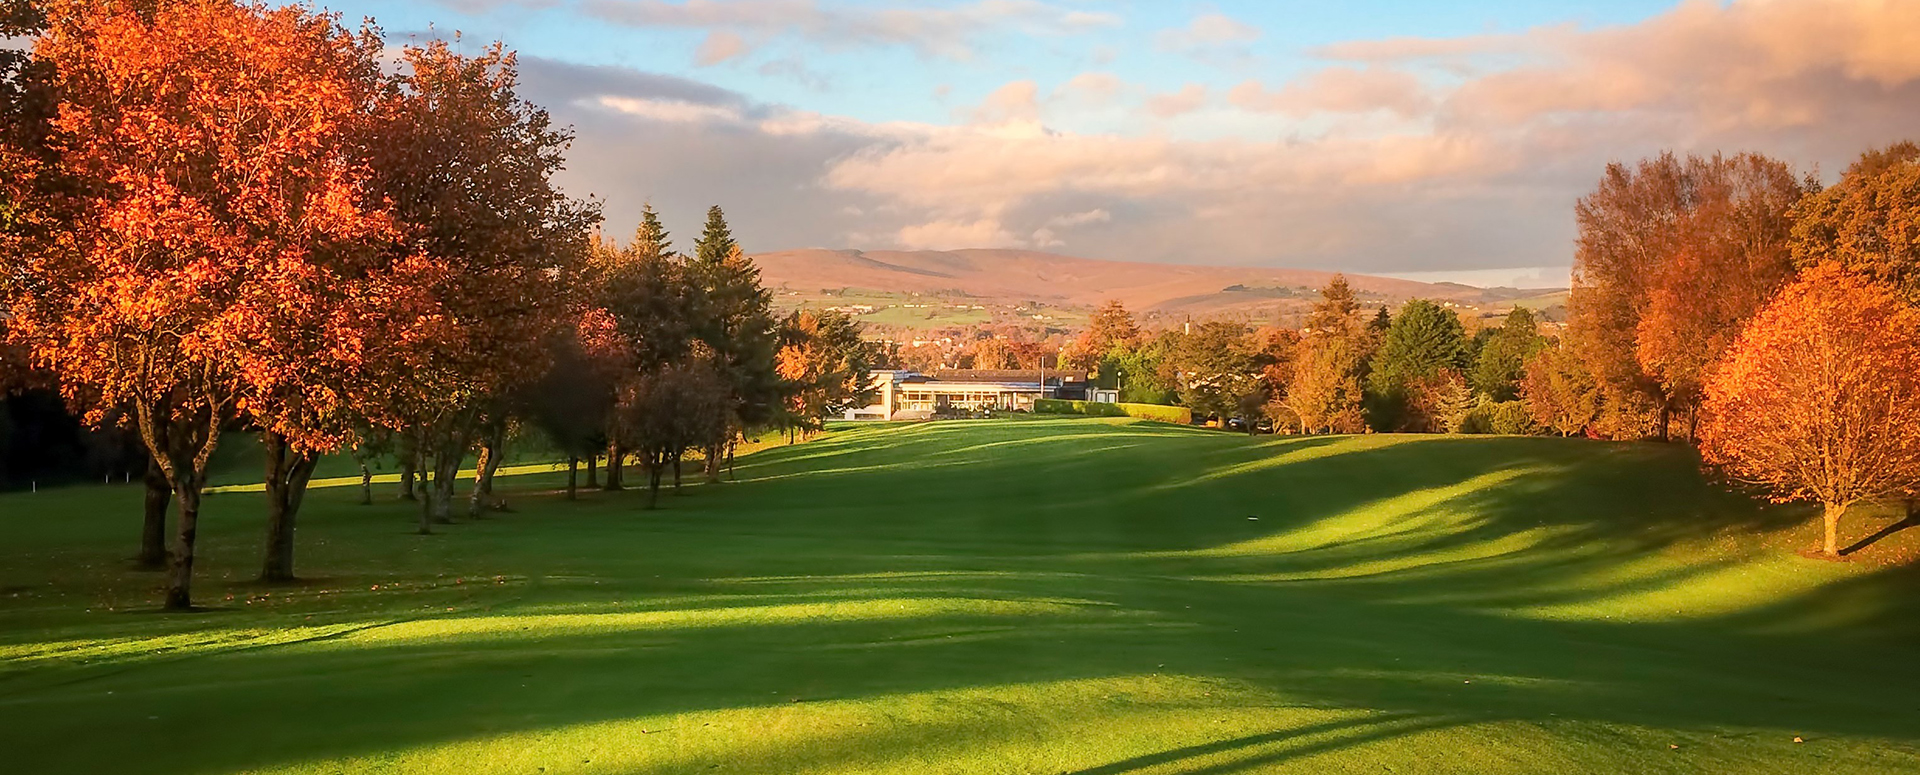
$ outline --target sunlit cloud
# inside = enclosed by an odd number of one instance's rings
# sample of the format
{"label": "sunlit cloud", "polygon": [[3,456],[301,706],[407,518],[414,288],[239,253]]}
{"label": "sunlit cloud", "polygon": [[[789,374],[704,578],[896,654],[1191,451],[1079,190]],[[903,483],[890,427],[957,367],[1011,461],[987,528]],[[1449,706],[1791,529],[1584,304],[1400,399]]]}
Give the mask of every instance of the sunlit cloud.
{"label": "sunlit cloud", "polygon": [[[1691,3],[1635,24],[1595,27],[1555,24],[1512,32],[1447,38],[1358,40],[1319,47],[1300,75],[1148,86],[1104,70],[1010,80],[952,109],[948,124],[879,121],[770,103],[684,78],[539,60],[528,65],[530,93],[580,128],[578,157],[597,160],[570,173],[578,189],[603,196],[616,223],[631,218],[646,197],[684,221],[715,201],[743,209],[741,233],[753,251],[801,247],[1063,247],[1083,256],[1172,262],[1290,265],[1382,272],[1566,265],[1571,253],[1573,201],[1591,187],[1605,164],[1660,152],[1758,150],[1831,173],[1867,147],[1903,138],[1920,123],[1920,4],[1854,0],[1758,0],[1733,4]],[[1157,43],[1245,45],[1258,31],[1197,20]],[[956,5],[976,18],[1029,14],[1064,19],[1056,5]],[[721,12],[693,2],[615,5],[690,17]],[[806,3],[768,3],[768,15],[854,12]],[[750,42],[777,23],[715,23]],[[1071,225],[1055,219],[1096,210],[1106,218]]]}

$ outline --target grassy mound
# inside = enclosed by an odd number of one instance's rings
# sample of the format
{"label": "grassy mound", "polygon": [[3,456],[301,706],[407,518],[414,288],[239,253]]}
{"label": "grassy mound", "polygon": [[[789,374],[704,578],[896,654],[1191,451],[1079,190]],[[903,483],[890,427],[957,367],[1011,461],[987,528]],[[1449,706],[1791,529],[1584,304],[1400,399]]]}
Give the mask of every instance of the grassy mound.
{"label": "grassy mound", "polygon": [[[596,493],[570,504],[556,494],[562,475],[539,471],[501,480],[513,511],[414,537],[409,504],[357,507],[354,487],[314,490],[302,519],[299,585],[255,586],[263,508],[259,495],[233,491],[211,497],[203,528],[202,614],[155,616],[157,579],[123,567],[138,535],[138,488],[94,487],[0,496],[0,728],[11,766],[23,772],[490,772],[509,773],[850,772],[1215,773],[1262,772],[1920,772],[1920,626],[1911,531],[1892,534],[1841,564],[1797,556],[1813,539],[1804,508],[1762,507],[1701,480],[1684,448],[1548,439],[1387,436],[1260,439],[1120,419],[1032,420],[858,426],[743,458],[739,484],[694,487],[651,513],[638,493]],[[1849,526],[1860,539],[1885,525],[1868,515]]]}

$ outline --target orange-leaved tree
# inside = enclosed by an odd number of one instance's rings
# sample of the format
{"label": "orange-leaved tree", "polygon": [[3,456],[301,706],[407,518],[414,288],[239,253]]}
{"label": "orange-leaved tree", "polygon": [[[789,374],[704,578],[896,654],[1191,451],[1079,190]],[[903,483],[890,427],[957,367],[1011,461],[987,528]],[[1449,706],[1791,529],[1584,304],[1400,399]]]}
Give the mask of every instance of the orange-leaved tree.
{"label": "orange-leaved tree", "polygon": [[597,207],[568,198],[552,184],[572,135],[553,125],[547,113],[517,96],[518,74],[515,56],[496,43],[478,56],[464,56],[440,41],[402,51],[403,67],[381,108],[384,131],[372,149],[377,181],[404,233],[401,252],[422,255],[440,270],[426,290],[438,312],[429,326],[418,328],[404,367],[383,382],[385,394],[368,405],[379,413],[375,420],[402,433],[422,472],[433,472],[421,505],[420,532],[429,532],[432,521],[449,521],[455,476],[467,451],[477,442],[491,464],[498,460],[514,392],[528,390],[544,370],[546,337],[578,310],[565,293],[586,253],[589,228],[599,220]]}
{"label": "orange-leaved tree", "polygon": [[874,391],[870,381],[874,349],[861,338],[861,325],[843,312],[803,310],[791,314],[781,325],[781,345],[776,356],[776,371],[784,383],[789,419],[806,434],[816,430],[826,415],[869,403]]}
{"label": "orange-leaved tree", "polygon": [[48,2],[49,31],[36,43],[35,56],[52,68],[60,99],[52,144],[62,174],[85,183],[77,217],[56,243],[23,261],[24,290],[15,301],[14,335],[29,343],[37,361],[60,374],[70,399],[85,405],[96,423],[125,407],[173,491],[179,511],[165,601],[167,608],[189,608],[195,537],[206,468],[222,430],[244,416],[306,450],[322,448],[337,436],[304,423],[326,413],[331,391],[306,389],[315,369],[302,354],[330,355],[336,364],[357,359],[334,338],[353,323],[335,318],[341,294],[376,293],[371,288],[335,286],[328,278],[340,261],[386,239],[391,226],[361,186],[365,170],[350,157],[377,76],[375,36],[348,34],[332,18],[300,8],[201,0],[156,4],[120,0]]}
{"label": "orange-leaved tree", "polygon": [[1897,297],[1892,287],[1832,263],[1809,270],[1754,318],[1707,383],[1702,448],[1706,461],[1725,467],[1735,478],[1766,487],[1775,501],[1808,500],[1824,506],[1824,553],[1838,555],[1838,523],[1851,504],[1910,492],[1920,480],[1920,313]]}
{"label": "orange-leaved tree", "polygon": [[1809,188],[1785,164],[1756,154],[1679,158],[1664,154],[1632,166],[1610,164],[1597,188],[1579,202],[1576,214],[1579,228],[1566,343],[1597,379],[1604,402],[1596,430],[1614,437],[1669,436],[1669,420],[1677,413],[1691,415],[1697,406],[1705,366],[1718,358],[1728,341],[1715,333],[1735,330],[1791,276],[1789,211]]}

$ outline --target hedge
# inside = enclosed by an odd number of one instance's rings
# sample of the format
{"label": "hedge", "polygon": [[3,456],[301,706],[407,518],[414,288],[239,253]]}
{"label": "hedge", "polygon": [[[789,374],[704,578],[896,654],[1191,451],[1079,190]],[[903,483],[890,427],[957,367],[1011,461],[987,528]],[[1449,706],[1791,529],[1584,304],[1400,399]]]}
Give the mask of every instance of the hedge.
{"label": "hedge", "polygon": [[1178,424],[1192,424],[1192,411],[1186,407],[1133,403],[1110,403],[1053,399],[1038,399],[1035,405],[1035,412],[1045,414],[1071,414],[1119,417],[1124,416]]}

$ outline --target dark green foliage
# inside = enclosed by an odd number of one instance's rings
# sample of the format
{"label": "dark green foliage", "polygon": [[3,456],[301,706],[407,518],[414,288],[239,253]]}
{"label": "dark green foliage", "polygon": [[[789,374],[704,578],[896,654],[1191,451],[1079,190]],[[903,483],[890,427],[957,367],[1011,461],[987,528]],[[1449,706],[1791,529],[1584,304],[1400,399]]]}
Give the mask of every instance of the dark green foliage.
{"label": "dark green foliage", "polygon": [[1391,327],[1392,317],[1388,309],[1383,306],[1369,322],[1367,328],[1368,333],[1378,336],[1384,336]]}
{"label": "dark green foliage", "polygon": [[1517,435],[1537,435],[1542,431],[1523,401],[1516,400],[1496,402],[1483,399],[1462,417],[1458,432],[1468,434]]}
{"label": "dark green foliage", "polygon": [[1180,424],[1192,424],[1193,412],[1189,407],[1126,402],[1114,404],[1110,403],[1053,399],[1038,399],[1034,411],[1039,414],[1082,415],[1100,417],[1132,417],[1160,422]]}
{"label": "dark green foliage", "polygon": [[1178,398],[1176,385],[1166,364],[1175,335],[1164,334],[1159,337],[1131,349],[1116,348],[1105,355],[1100,362],[1097,384],[1104,388],[1119,389],[1122,401],[1149,404],[1173,404]]}
{"label": "dark green foliage", "polygon": [[1410,420],[1408,406],[1416,383],[1433,378],[1443,370],[1461,370],[1468,364],[1468,342],[1464,328],[1456,313],[1428,300],[1416,299],[1407,303],[1393,319],[1372,360],[1368,380],[1369,420],[1377,430],[1398,430]]}
{"label": "dark green foliage", "polygon": [[734,241],[720,207],[711,207],[703,234],[696,244],[694,256],[684,265],[689,291],[693,337],[715,353],[713,363],[723,383],[727,385],[731,410],[737,416],[736,428],[763,424],[772,420],[783,402],[775,361],[778,345],[777,322],[771,310],[771,295],[760,283],[759,270]]}
{"label": "dark green foliage", "polygon": [[1180,375],[1179,396],[1182,404],[1204,417],[1249,419],[1267,399],[1264,393],[1265,383],[1258,378],[1264,365],[1248,345],[1244,328],[1239,324],[1214,321],[1201,324],[1177,339],[1170,362]]}
{"label": "dark green foliage", "polygon": [[1519,397],[1520,384],[1525,377],[1526,364],[1535,355],[1549,345],[1546,338],[1538,333],[1538,325],[1531,311],[1522,307],[1515,307],[1500,327],[1493,329],[1484,329],[1476,334],[1475,341],[1482,342],[1469,374],[1470,385],[1478,392],[1498,402],[1512,401]]}

